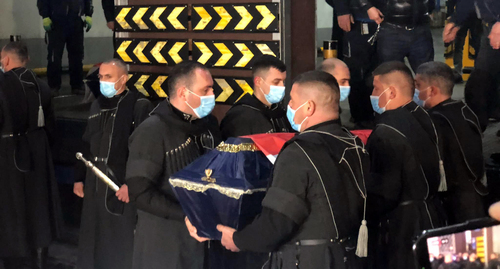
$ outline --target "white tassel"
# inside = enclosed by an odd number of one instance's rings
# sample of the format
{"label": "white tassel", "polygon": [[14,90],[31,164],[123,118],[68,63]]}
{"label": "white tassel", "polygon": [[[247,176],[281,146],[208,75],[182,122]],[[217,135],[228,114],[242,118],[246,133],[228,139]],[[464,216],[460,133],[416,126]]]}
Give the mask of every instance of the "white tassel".
{"label": "white tassel", "polygon": [[447,191],[447,185],[446,178],[443,161],[441,160],[440,159],[439,164],[440,180],[440,184],[438,190],[438,192],[443,192]]}
{"label": "white tassel", "polygon": [[41,105],[39,106],[38,117],[38,127],[43,127],[45,126],[45,122],[43,109]]}
{"label": "white tassel", "polygon": [[368,231],[367,224],[366,220],[363,220],[359,230],[357,246],[356,252],[355,254],[359,257],[367,257],[368,251]]}

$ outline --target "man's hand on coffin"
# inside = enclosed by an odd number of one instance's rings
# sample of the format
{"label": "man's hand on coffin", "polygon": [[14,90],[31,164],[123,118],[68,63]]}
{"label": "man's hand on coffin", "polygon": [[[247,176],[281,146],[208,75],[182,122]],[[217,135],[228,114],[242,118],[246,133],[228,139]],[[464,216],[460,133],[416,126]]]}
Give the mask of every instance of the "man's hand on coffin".
{"label": "man's hand on coffin", "polygon": [[74,188],[73,190],[76,195],[81,198],[85,197],[84,196],[84,186],[83,182],[75,182],[74,184]]}
{"label": "man's hand on coffin", "polygon": [[116,193],[115,195],[117,196],[119,200],[125,203],[129,203],[128,186],[125,184],[120,187],[120,188]]}
{"label": "man's hand on coffin", "polygon": [[209,240],[209,238],[200,237],[197,235],[197,231],[196,227],[193,226],[188,218],[189,217],[185,217],[185,223],[187,228],[189,232],[191,237],[192,237],[196,240],[200,242],[204,242]]}
{"label": "man's hand on coffin", "polygon": [[222,232],[222,236],[221,243],[225,248],[233,252],[238,252],[240,251],[238,247],[235,244],[233,239],[233,235],[236,230],[230,227],[221,225],[217,225],[217,230],[221,232]]}

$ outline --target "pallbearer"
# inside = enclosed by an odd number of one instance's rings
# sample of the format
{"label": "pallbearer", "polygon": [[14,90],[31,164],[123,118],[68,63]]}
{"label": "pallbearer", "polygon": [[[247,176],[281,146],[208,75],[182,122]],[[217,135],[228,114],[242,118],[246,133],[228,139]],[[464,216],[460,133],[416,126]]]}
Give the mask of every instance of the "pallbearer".
{"label": "pallbearer", "polygon": [[246,94],[237,101],[227,113],[221,123],[221,127],[222,135],[224,140],[230,137],[234,137],[247,135],[264,133],[287,132],[292,131],[286,117],[286,112],[280,103],[285,95],[286,65],[276,57],[269,55],[264,55],[256,60],[252,68],[253,80],[253,94]]}
{"label": "pallbearer", "polygon": [[447,191],[444,196],[443,202],[449,218],[449,224],[454,224],[477,218],[485,217],[486,213],[483,203],[483,198],[488,192],[482,180],[485,175],[482,147],[482,134],[477,116],[464,102],[451,99],[454,83],[454,77],[452,69],[444,63],[436,62],[430,62],[421,65],[417,70],[416,79],[416,89],[415,100],[422,106],[428,109],[437,129],[447,178]]}
{"label": "pallbearer", "polygon": [[138,269],[199,269],[203,268],[205,256],[205,244],[196,241],[190,237],[184,222],[185,215],[169,184],[169,177],[189,164],[206,151],[215,147],[220,143],[220,133],[216,118],[210,114],[215,105],[212,76],[206,67],[196,62],[186,61],[175,66],[170,73],[168,80],[168,92],[169,98],[158,105],[147,120],[133,133],[130,142],[130,153],[127,164],[127,180],[131,201],[136,202],[138,213],[138,222],[135,235],[133,262],[133,268]]}
{"label": "pallbearer", "polygon": [[[299,268],[303,269],[342,268],[358,268],[356,254],[366,257],[366,223],[364,219],[364,210],[366,199],[364,177],[368,175],[368,156],[361,141],[339,125],[339,87],[334,77],[322,71],[312,71],[298,76],[292,87],[287,113],[290,124],[300,134],[286,143],[276,161],[271,185],[263,201],[263,211],[250,225],[240,231],[220,225],[218,229],[223,233],[222,244],[231,251],[241,251],[272,252],[269,262],[270,268]],[[357,250],[358,234],[360,243]]]}

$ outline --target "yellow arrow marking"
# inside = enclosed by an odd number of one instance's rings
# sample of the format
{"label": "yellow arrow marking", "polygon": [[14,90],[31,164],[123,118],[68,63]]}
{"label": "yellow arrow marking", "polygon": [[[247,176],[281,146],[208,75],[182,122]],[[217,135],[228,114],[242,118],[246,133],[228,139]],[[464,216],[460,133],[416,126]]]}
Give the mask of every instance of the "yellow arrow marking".
{"label": "yellow arrow marking", "polygon": [[276,18],[272,12],[268,9],[266,5],[257,5],[256,8],[263,17],[263,18],[257,26],[257,30],[266,30],[269,26],[275,19]]}
{"label": "yellow arrow marking", "polygon": [[232,95],[234,91],[230,85],[229,85],[225,79],[215,79],[215,80],[220,87],[221,87],[222,91],[219,95],[216,100],[216,102],[224,102]]}
{"label": "yellow arrow marking", "polygon": [[205,28],[209,23],[212,19],[212,18],[204,8],[204,7],[199,6],[201,7],[194,7],[195,11],[198,13],[201,18],[201,19],[198,23],[194,29],[195,30],[204,30]]}
{"label": "yellow arrow marking", "polygon": [[134,85],[138,91],[147,97],[151,96],[149,94],[143,86],[146,81],[149,77],[149,75],[142,75],[139,79]]}
{"label": "yellow arrow marking", "polygon": [[257,47],[262,53],[262,54],[273,55],[275,57],[277,57],[273,51],[271,50],[267,44],[257,44],[259,43],[255,44]]}
{"label": "yellow arrow marking", "polygon": [[150,41],[141,41],[136,47],[133,51],[134,53],[138,58],[140,62],[145,63],[150,63],[150,62],[147,58],[143,53],[144,48],[146,47],[149,42]]}
{"label": "yellow arrow marking", "polygon": [[234,6],[234,7],[240,15],[242,18],[235,28],[235,30],[244,30],[247,26],[252,20],[253,18],[252,16],[244,6]]}
{"label": "yellow arrow marking", "polygon": [[184,30],[186,29],[178,19],[178,17],[180,14],[185,8],[186,7],[175,7],[174,9],[167,18],[172,25],[173,25],[176,30]]}
{"label": "yellow arrow marking", "polygon": [[132,29],[132,28],[125,19],[125,18],[130,11],[132,9],[128,7],[125,8],[122,8],[116,18],[117,23],[124,29]]}
{"label": "yellow arrow marking", "polygon": [[143,8],[139,8],[139,9],[133,17],[133,21],[137,24],[140,29],[145,30],[149,29],[149,28],[144,22],[142,19],[142,18],[147,11],[149,9],[146,7],[141,7]]}
{"label": "yellow arrow marking", "polygon": [[239,101],[244,95],[248,93],[249,94],[253,94],[253,90],[249,84],[244,80],[235,80],[242,89],[243,91],[243,93],[235,102]]}
{"label": "yellow arrow marking", "polygon": [[167,78],[167,76],[158,76],[158,77],[154,82],[152,85],[153,90],[157,93],[158,96],[162,98],[164,97],[168,97],[164,90],[163,90],[161,86]]}
{"label": "yellow arrow marking", "polygon": [[176,64],[177,64],[183,61],[183,59],[179,56],[179,52],[184,46],[186,42],[176,42],[169,52],[170,57],[173,59]]}
{"label": "yellow arrow marking", "polygon": [[132,60],[126,52],[126,50],[132,42],[131,40],[127,40],[122,42],[117,50],[117,53],[121,58],[124,62],[132,62]]}
{"label": "yellow arrow marking", "polygon": [[254,55],[248,48],[244,43],[235,43],[235,45],[240,51],[243,55],[242,57],[235,66],[236,67],[244,67],[251,61],[254,56]]}
{"label": "yellow arrow marking", "polygon": [[162,30],[167,28],[159,18],[163,13],[166,9],[166,7],[159,7],[157,8],[156,8],[153,14],[150,18],[151,22],[153,22],[155,25],[157,29],[161,29]]}
{"label": "yellow arrow marking", "polygon": [[221,19],[215,27],[214,30],[224,30],[228,24],[232,19],[232,18],[225,8],[221,6],[217,7],[213,7],[213,8],[218,14],[221,18]]}
{"label": "yellow arrow marking", "polygon": [[161,53],[161,51],[166,44],[168,42],[164,41],[158,41],[157,43],[151,51],[152,56],[155,58],[158,63],[167,64],[167,62],[166,60]]}
{"label": "yellow arrow marking", "polygon": [[230,59],[232,58],[233,54],[227,47],[224,43],[214,43],[214,45],[220,52],[222,54],[218,61],[216,62],[214,66],[225,66]]}
{"label": "yellow arrow marking", "polygon": [[194,42],[195,44],[201,52],[202,54],[198,61],[199,62],[203,64],[206,64],[213,54],[209,48],[207,47],[205,43],[201,42]]}

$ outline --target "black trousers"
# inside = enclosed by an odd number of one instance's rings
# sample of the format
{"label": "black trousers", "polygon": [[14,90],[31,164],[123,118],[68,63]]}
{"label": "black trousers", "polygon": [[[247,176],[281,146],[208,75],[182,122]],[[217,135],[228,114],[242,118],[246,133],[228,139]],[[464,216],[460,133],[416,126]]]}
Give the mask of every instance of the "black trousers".
{"label": "black trousers", "polygon": [[[357,21],[351,27],[351,32],[344,32],[343,49],[343,59],[349,68],[351,78],[350,82],[351,90],[349,97],[350,112],[355,122],[367,121],[373,119],[373,111],[370,100],[370,96],[372,92],[371,72],[376,68],[378,63],[377,50],[377,44],[371,45],[368,41],[376,31],[377,27],[377,23],[365,23]],[[365,31],[368,27],[368,32]]]}
{"label": "black trousers", "polygon": [[62,57],[66,46],[68,54],[69,69],[70,75],[70,84],[73,89],[80,89],[83,85],[83,68],[82,64],[84,53],[84,29],[84,25],[82,19],[78,16],[73,16],[58,20],[53,18],[53,29],[48,34],[48,60],[47,71],[48,83],[51,88],[58,89],[61,87]]}
{"label": "black trousers", "polygon": [[488,117],[492,116],[496,117],[500,116],[499,95],[498,91],[500,90],[500,60],[500,50],[496,50],[491,47],[488,36],[490,33],[493,25],[486,25],[485,24],[479,52],[475,61],[475,68],[468,81],[465,88],[465,100],[478,117],[482,127],[484,130],[488,122]]}

